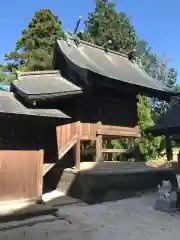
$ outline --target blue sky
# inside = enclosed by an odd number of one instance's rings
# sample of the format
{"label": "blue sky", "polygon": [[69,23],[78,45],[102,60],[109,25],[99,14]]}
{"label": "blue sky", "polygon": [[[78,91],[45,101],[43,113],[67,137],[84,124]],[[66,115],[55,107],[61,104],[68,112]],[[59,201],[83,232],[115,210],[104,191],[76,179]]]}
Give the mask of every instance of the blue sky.
{"label": "blue sky", "polygon": [[[140,37],[148,42],[154,51],[159,54],[165,54],[165,56],[172,59],[170,65],[176,67],[179,72],[180,70],[180,58],[179,54],[180,46],[180,0],[151,0],[147,1],[141,0],[116,0],[117,9],[120,11],[125,11],[128,15],[132,17],[132,21]],[[29,1],[15,0],[11,0],[7,1],[2,1],[0,11],[1,32],[0,57],[0,61],[3,61],[4,53],[14,49],[16,40],[21,36],[21,30],[27,26],[35,11],[41,8],[50,8],[62,20],[64,29],[74,29],[78,16],[81,15],[84,21],[85,20],[89,11],[93,10],[94,6],[95,0],[33,0]]]}

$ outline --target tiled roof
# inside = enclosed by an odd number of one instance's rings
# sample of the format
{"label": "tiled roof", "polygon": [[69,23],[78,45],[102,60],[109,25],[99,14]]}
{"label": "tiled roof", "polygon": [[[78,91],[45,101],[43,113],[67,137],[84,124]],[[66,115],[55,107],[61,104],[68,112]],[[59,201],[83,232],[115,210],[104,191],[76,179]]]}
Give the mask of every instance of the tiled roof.
{"label": "tiled roof", "polygon": [[33,101],[44,100],[64,96],[78,94],[82,93],[82,89],[65,79],[61,76],[59,71],[40,71],[38,72],[25,72],[23,73],[19,72],[18,75],[18,80],[13,81],[12,86],[12,91],[15,92],[22,97]]}
{"label": "tiled roof", "polygon": [[28,108],[21,103],[21,102],[17,100],[13,93],[10,92],[0,91],[0,114],[22,115],[23,115],[50,118],[54,118],[59,119],[61,118],[66,119],[71,118],[59,110],[53,109],[40,109]]}
{"label": "tiled roof", "polygon": [[154,90],[161,92],[166,92],[171,94],[173,91],[172,89],[167,87],[159,81],[151,77],[142,69],[136,64],[132,62],[128,59],[127,55],[114,52],[115,51],[108,50],[107,52],[101,47],[82,41],[81,40],[79,44],[75,44],[74,41],[70,41],[69,44],[63,40],[58,40],[57,45],[59,49],[64,55],[69,62],[73,65],[73,64],[77,66],[85,71],[89,71],[93,72],[110,79],[121,82],[143,87],[147,89]]}

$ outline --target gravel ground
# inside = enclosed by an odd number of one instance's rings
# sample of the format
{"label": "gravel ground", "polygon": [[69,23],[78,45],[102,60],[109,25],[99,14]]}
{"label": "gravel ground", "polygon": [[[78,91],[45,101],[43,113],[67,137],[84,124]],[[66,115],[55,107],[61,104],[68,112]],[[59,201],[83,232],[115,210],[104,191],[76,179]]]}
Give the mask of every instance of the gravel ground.
{"label": "gravel ground", "polygon": [[0,239],[7,240],[25,239],[42,240],[50,239],[53,240],[59,239],[64,240],[68,239],[79,240],[84,239],[89,240],[93,239],[94,240],[117,240],[121,239],[128,240],[137,240],[141,239],[146,240],[156,240],[177,239],[180,235],[180,214],[177,213],[171,214],[155,211],[153,207],[155,203],[155,194],[147,194],[143,196],[119,201],[100,204],[90,206],[82,204],[75,204],[67,206],[59,207],[59,217],[48,216],[44,217],[37,217],[22,221],[3,223],[0,224]]}

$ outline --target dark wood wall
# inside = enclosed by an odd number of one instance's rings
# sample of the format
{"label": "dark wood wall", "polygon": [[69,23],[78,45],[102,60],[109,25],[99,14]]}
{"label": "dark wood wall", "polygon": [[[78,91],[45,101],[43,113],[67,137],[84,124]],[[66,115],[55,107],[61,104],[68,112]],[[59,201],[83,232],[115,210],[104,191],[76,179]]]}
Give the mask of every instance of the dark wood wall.
{"label": "dark wood wall", "polygon": [[0,151],[1,149],[8,150],[6,149],[17,150],[22,150],[35,149],[37,150],[42,148],[43,144],[43,135],[42,137],[43,131],[42,122],[38,122],[33,118],[29,117],[17,116],[7,116],[3,115],[5,116],[0,116]]}
{"label": "dark wood wall", "polygon": [[70,122],[75,122],[80,121],[83,123],[96,123],[100,121],[105,125],[119,126],[130,127],[134,127],[138,125],[137,102],[136,95],[130,94],[132,95],[126,95],[122,93],[117,94],[113,96],[113,92],[109,95],[105,93],[105,94],[102,93],[98,94],[95,92],[85,92],[84,94],[67,99],[62,99],[57,102],[52,102],[45,106],[51,108],[55,108],[59,109],[71,117]]}
{"label": "dark wood wall", "polygon": [[95,97],[89,96],[81,96],[83,97],[79,97],[76,103],[76,120],[79,121],[86,123],[88,122],[93,123],[101,121],[102,125],[122,126],[127,127],[135,127],[137,124],[137,107],[136,100],[135,98],[119,97],[119,99],[116,99],[104,97],[99,96],[99,97],[93,96]]}

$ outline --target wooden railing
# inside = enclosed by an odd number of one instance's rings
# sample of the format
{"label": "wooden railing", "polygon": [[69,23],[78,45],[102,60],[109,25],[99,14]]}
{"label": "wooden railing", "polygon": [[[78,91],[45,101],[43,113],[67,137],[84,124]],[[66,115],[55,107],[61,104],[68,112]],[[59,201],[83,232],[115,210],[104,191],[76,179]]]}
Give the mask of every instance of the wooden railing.
{"label": "wooden railing", "polygon": [[[64,144],[62,149],[63,150],[59,151],[58,157],[58,161],[62,159],[65,155],[77,142],[77,135],[75,134],[71,139],[66,142],[66,144]],[[44,163],[43,170],[43,176],[48,172],[55,166],[57,162],[53,162],[55,163],[45,164]]]}
{"label": "wooden railing", "polygon": [[104,125],[99,122],[97,123],[89,123],[75,122],[70,124],[59,126],[56,131],[57,133],[58,148],[61,150],[66,142],[70,140],[75,134],[78,134],[78,137],[82,140],[96,140],[97,136],[97,135],[110,136],[115,137],[113,136],[122,137],[120,136],[128,137],[132,137],[136,138],[140,137],[140,133],[138,127],[131,128],[127,127]]}
{"label": "wooden railing", "polygon": [[[58,157],[59,161],[73,146],[77,146],[75,148],[75,164],[78,169],[80,166],[80,141],[83,140],[95,140],[96,142],[96,158],[98,162],[102,157],[102,153],[110,153],[114,152],[121,153],[126,151],[128,150],[122,149],[104,149],[102,145],[104,136],[105,137],[110,137],[108,138],[118,137],[116,138],[125,137],[129,137],[136,138],[140,136],[138,127],[132,128],[115,126],[105,125],[101,124],[101,122],[95,123],[86,123],[76,122],[69,124],[60,126],[56,128],[57,139],[58,151],[59,155]],[[43,172],[43,176],[44,175],[57,163],[55,162],[56,163],[44,164]]]}
{"label": "wooden railing", "polygon": [[64,147],[68,141],[72,139],[77,133],[77,123],[75,122],[73,123],[60,126],[59,125],[56,129],[57,140],[58,150],[60,152],[64,150]]}
{"label": "wooden railing", "polygon": [[96,135],[110,136],[114,137],[112,136],[123,137],[133,137],[135,138],[140,137],[139,129],[137,127],[133,128],[118,127],[114,128],[116,127],[108,127],[104,125],[102,125],[99,127],[101,128],[96,131]]}

